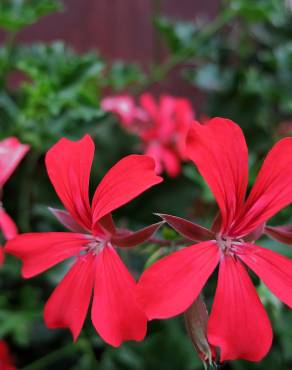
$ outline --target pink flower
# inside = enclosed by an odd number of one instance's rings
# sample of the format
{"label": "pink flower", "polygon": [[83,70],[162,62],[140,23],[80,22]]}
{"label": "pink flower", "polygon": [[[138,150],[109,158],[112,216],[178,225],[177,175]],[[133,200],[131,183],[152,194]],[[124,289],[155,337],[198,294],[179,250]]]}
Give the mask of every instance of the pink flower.
{"label": "pink flower", "polygon": [[163,180],[154,173],[154,162],[151,158],[141,155],[132,155],[125,157],[109,170],[100,183],[95,192],[90,206],[88,191],[90,172],[94,154],[94,143],[88,134],[81,141],[73,142],[63,138],[49,150],[46,156],[47,171],[55,190],[68,212],[54,209],[52,211],[61,222],[71,231],[69,232],[32,233],[19,235],[6,244],[6,251],[20,258],[23,263],[22,273],[25,278],[32,277],[69,258],[74,257],[74,264],[54,291],[46,304],[44,313],[46,325],[50,328],[69,327],[75,340],[79,337],[87,312],[94,289],[91,317],[93,325],[102,338],[111,345],[116,346],[127,340],[142,340],[145,336],[147,319],[142,309],[136,300],[135,289],[135,281],[119,257],[115,247],[131,247],[147,240],[158,228],[160,224],[155,224],[136,232],[123,231],[116,229],[111,216],[111,212],[130,201],[149,188]]}
{"label": "pink flower", "polygon": [[118,114],[124,127],[129,131],[139,136],[141,140],[142,151],[153,158],[156,164],[156,172],[161,173],[164,169],[170,177],[174,177],[179,175],[181,171],[181,161],[185,159],[185,141],[187,132],[193,119],[194,114],[187,99],[176,98],[166,95],[161,95],[158,104],[150,94],[143,94],[140,98],[140,107],[136,106],[133,99],[128,96],[105,98],[102,102],[103,109]]}
{"label": "pink flower", "polygon": [[13,359],[11,355],[8,347],[5,341],[1,340],[0,343],[0,369],[3,370],[16,370],[16,369],[13,363]]}
{"label": "pink flower", "polygon": [[[22,159],[29,149],[29,145],[21,144],[16,137],[11,137],[0,141],[0,228],[6,240],[13,238],[17,233],[17,228],[14,222],[10,217],[5,211],[2,204],[1,200],[2,190],[4,185],[12,174]],[[4,261],[4,255],[3,250],[0,245],[0,265],[2,265]]]}
{"label": "pink flower", "polygon": [[117,114],[121,122],[126,129],[130,128],[136,120],[143,120],[147,118],[144,111],[136,106],[133,98],[127,95],[121,95],[117,96],[109,97],[104,98],[101,102],[101,108],[106,112],[111,112]]}
{"label": "pink flower", "polygon": [[168,318],[186,311],[196,298],[219,263],[218,283],[212,310],[208,324],[207,333],[210,344],[220,348],[220,361],[239,359],[258,361],[266,355],[272,343],[272,330],[267,314],[247,273],[247,267],[254,271],[277,297],[292,308],[292,261],[287,258],[254,243],[263,230],[263,224],[284,207],[292,203],[292,138],[282,139],[272,148],[264,162],[253,187],[246,199],[246,194],[248,179],[248,151],[242,131],[234,122],[221,118],[215,118],[203,126],[196,122],[192,125],[187,138],[187,152],[214,194],[220,209],[220,215],[210,230],[175,216],[161,215],[170,225],[188,239],[198,242],[162,259],[145,271],[138,284],[138,293],[148,318]]}

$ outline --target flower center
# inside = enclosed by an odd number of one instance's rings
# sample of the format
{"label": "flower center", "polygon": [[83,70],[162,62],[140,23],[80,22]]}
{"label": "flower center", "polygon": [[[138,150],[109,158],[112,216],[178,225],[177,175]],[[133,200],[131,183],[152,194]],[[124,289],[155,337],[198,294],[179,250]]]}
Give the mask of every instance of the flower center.
{"label": "flower center", "polygon": [[226,255],[231,255],[233,256],[239,252],[240,252],[241,246],[242,246],[244,242],[242,239],[238,239],[230,237],[225,235],[217,234],[216,236],[216,240],[222,252]]}
{"label": "flower center", "polygon": [[94,239],[96,240],[91,240],[86,246],[86,251],[87,253],[91,253],[94,255],[96,255],[100,253],[106,245],[107,244],[107,240]]}

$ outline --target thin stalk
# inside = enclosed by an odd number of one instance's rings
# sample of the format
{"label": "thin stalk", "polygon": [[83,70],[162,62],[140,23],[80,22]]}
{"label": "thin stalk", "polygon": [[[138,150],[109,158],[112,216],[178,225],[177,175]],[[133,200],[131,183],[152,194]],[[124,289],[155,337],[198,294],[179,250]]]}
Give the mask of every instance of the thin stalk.
{"label": "thin stalk", "polygon": [[33,370],[44,369],[44,367],[50,364],[66,355],[70,353],[74,350],[75,351],[76,344],[75,343],[71,343],[67,345],[50,353],[35,361],[29,365],[22,368],[21,370]]}
{"label": "thin stalk", "polygon": [[81,338],[79,341],[80,347],[90,358],[92,362],[96,368],[97,368],[99,364],[97,360],[91,343],[89,339],[83,334],[82,340]]}
{"label": "thin stalk", "polygon": [[17,32],[13,31],[12,31],[10,32],[9,32],[5,41],[5,47],[9,58],[11,58],[15,44]]}
{"label": "thin stalk", "polygon": [[1,72],[1,78],[0,76],[1,81],[1,85],[5,85],[7,76],[10,71],[12,67],[13,61],[13,55],[15,43],[16,35],[18,33],[14,32],[9,32],[5,40],[3,49],[5,50],[7,58],[7,62],[5,66]]}
{"label": "thin stalk", "polygon": [[25,160],[22,170],[22,179],[19,193],[18,204],[18,224],[22,232],[27,232],[31,230],[30,216],[31,206],[31,200],[33,184],[36,168],[37,162],[39,157],[38,153],[33,151],[29,152]]}
{"label": "thin stalk", "polygon": [[166,62],[153,68],[144,84],[143,83],[142,90],[153,84],[162,80],[176,67],[185,62],[190,58],[194,56],[199,47],[205,43],[213,36],[222,28],[235,17],[236,13],[228,9],[222,12],[211,22],[205,26],[198,37],[195,44],[186,48],[179,53],[174,55],[170,56]]}

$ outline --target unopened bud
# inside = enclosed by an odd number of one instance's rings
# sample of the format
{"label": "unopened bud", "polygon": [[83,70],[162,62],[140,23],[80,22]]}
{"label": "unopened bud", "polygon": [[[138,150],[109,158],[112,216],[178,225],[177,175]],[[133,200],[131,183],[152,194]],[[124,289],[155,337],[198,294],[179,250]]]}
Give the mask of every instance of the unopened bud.
{"label": "unopened bud", "polygon": [[207,339],[207,329],[208,317],[209,319],[207,308],[204,302],[202,295],[200,295],[192,304],[184,314],[187,331],[192,343],[200,358],[203,362],[205,367],[206,368],[210,367],[215,364],[215,357],[216,353],[215,348],[210,345]]}

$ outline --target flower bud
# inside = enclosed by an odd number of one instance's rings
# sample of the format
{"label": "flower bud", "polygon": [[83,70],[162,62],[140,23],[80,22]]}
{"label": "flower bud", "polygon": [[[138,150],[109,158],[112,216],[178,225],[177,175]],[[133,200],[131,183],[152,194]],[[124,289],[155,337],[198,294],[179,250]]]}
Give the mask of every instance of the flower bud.
{"label": "flower bud", "polygon": [[213,365],[215,361],[216,352],[214,347],[210,345],[207,339],[207,334],[208,312],[203,298],[201,294],[192,304],[184,314],[187,331],[192,343],[200,358],[203,362],[206,368]]}

